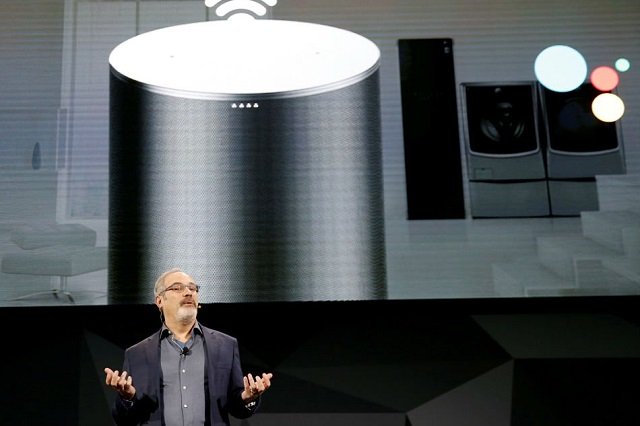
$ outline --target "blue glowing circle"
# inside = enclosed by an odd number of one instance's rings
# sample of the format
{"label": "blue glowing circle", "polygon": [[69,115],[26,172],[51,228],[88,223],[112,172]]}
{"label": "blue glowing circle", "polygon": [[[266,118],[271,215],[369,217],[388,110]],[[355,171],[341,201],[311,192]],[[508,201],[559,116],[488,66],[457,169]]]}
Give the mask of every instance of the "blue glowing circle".
{"label": "blue glowing circle", "polygon": [[629,70],[630,68],[630,61],[625,58],[619,58],[615,63],[615,68],[620,72],[625,72]]}
{"label": "blue glowing circle", "polygon": [[575,49],[571,47],[563,45],[555,45],[546,48],[538,54],[535,61],[534,68],[536,77],[541,84],[550,90],[558,92],[568,92],[576,89],[584,82],[587,76],[587,64],[583,56]]}

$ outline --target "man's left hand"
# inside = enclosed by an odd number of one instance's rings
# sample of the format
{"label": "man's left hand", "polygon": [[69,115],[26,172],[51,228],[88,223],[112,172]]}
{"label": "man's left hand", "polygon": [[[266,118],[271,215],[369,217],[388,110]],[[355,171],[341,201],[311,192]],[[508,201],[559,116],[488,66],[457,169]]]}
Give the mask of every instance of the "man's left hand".
{"label": "man's left hand", "polygon": [[263,373],[262,376],[257,376],[254,378],[251,373],[243,378],[244,385],[244,389],[241,395],[242,399],[246,403],[256,400],[262,394],[272,385],[270,381],[273,376],[273,373]]}

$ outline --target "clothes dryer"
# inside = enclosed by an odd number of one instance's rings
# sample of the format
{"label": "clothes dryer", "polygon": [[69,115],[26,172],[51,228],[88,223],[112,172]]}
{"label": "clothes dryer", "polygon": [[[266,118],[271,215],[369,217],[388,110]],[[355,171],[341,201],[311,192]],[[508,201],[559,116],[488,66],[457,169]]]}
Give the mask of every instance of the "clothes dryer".
{"label": "clothes dryer", "polygon": [[592,101],[601,93],[590,83],[585,83],[571,92],[553,92],[538,83],[538,90],[540,95],[544,129],[543,135],[546,147],[547,174],[549,181],[550,207],[553,215],[566,216],[577,216],[583,211],[595,210],[599,209],[596,181],[596,176],[604,174],[625,174],[625,165],[624,152],[618,124],[604,122],[595,117],[591,110]]}

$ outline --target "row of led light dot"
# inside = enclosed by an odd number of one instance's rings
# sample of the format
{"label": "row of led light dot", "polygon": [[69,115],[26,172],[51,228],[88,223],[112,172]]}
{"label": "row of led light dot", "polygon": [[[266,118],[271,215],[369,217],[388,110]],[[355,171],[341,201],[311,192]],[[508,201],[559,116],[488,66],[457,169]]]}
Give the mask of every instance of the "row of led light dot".
{"label": "row of led light dot", "polygon": [[[541,84],[550,90],[558,92],[569,92],[576,89],[585,81],[587,74],[587,64],[582,54],[572,47],[561,45],[555,45],[544,49],[536,58],[534,66],[536,77]],[[590,73],[590,82],[599,91],[608,92],[616,88],[619,82],[619,72],[626,72],[631,68],[628,59],[620,58],[615,63],[615,69],[608,66],[599,66]],[[612,93],[600,93],[592,102],[592,112],[600,120],[606,122],[615,122],[623,116],[625,108],[624,103],[620,97]]]}

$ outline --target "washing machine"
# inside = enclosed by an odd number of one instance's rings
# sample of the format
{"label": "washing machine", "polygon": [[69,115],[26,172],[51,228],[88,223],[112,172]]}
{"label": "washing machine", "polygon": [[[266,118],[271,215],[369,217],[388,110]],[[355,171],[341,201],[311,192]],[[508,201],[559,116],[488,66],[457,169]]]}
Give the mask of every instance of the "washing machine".
{"label": "washing machine", "polygon": [[539,141],[538,108],[535,82],[524,81],[522,82],[470,82],[461,84],[463,102],[471,216],[475,218],[520,217],[544,217],[550,214],[544,159],[544,152]]}
{"label": "washing machine", "polygon": [[625,174],[625,158],[619,123],[606,123],[596,118],[591,111],[591,103],[601,92],[590,83],[584,83],[575,90],[568,92],[553,92],[538,83],[538,89],[544,126],[542,134],[546,148],[546,159],[551,212],[555,216],[578,216],[581,211],[599,210],[596,175]]}

